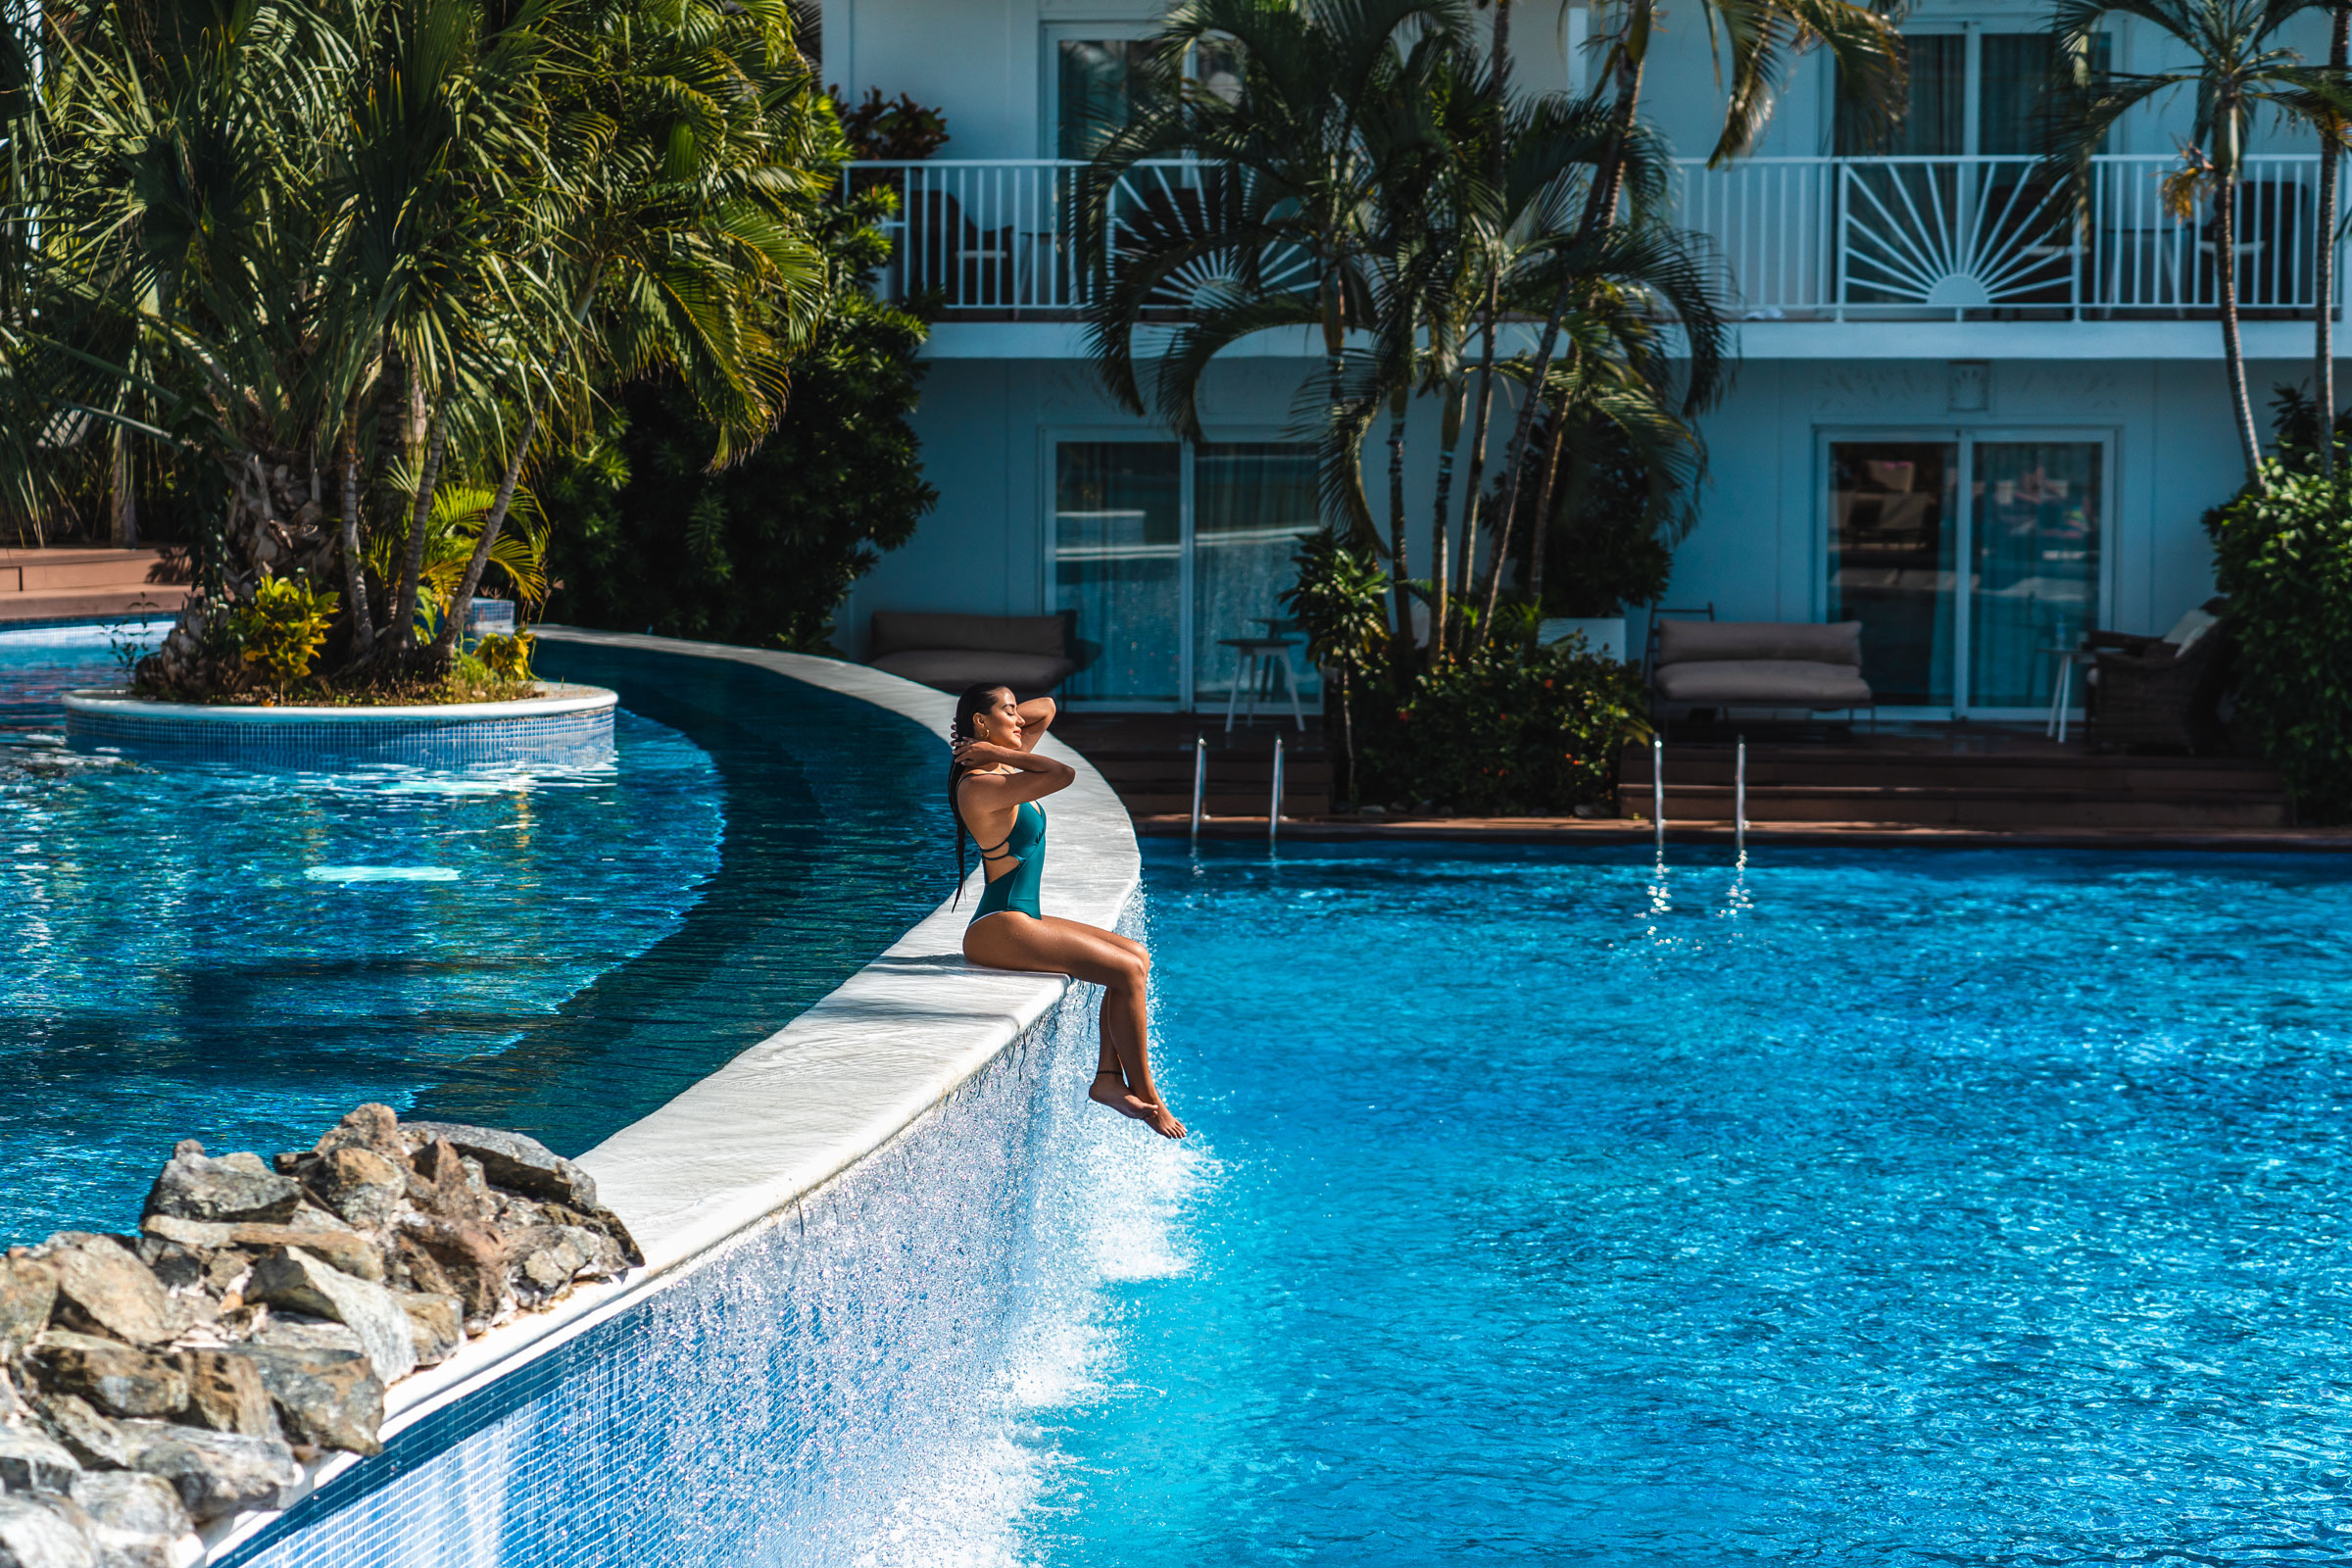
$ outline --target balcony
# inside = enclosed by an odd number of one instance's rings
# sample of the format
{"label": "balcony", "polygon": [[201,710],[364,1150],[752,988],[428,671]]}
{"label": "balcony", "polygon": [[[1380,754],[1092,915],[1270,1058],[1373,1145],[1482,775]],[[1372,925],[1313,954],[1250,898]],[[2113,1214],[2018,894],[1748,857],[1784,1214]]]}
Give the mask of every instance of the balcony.
{"label": "balcony", "polygon": [[[1727,268],[1736,316],[1746,320],[2082,321],[2210,318],[2217,311],[2222,269],[2206,207],[2184,220],[2166,209],[2160,183],[2180,163],[2161,155],[2094,158],[2085,201],[2034,158],[1756,158],[1712,172],[1695,160],[1679,166],[1677,222],[1709,238]],[[1077,265],[1071,234],[1080,163],[1028,160],[853,164],[843,174],[849,188],[892,187],[900,197],[886,289],[892,296],[934,295],[947,320],[1070,319],[1098,284]],[[2318,159],[2310,154],[2249,157],[2230,259],[2248,319],[2308,317],[2313,305]],[[1123,180],[1112,208],[1130,222],[1180,213],[1203,200],[1215,174],[1197,163],[1142,164]]]}

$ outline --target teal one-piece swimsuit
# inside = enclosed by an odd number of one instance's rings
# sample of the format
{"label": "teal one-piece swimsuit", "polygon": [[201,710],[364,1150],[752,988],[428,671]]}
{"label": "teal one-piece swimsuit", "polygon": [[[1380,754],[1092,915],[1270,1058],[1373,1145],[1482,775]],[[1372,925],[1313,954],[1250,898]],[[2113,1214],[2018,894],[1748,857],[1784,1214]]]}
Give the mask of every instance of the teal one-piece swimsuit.
{"label": "teal one-piece swimsuit", "polygon": [[987,883],[972,918],[974,922],[992,913],[1011,910],[1042,919],[1040,901],[1046,817],[1041,806],[1034,802],[1021,802],[1014,823],[1005,840],[994,848],[982,847],[980,853],[986,864],[1008,858],[1014,861],[1010,869]]}

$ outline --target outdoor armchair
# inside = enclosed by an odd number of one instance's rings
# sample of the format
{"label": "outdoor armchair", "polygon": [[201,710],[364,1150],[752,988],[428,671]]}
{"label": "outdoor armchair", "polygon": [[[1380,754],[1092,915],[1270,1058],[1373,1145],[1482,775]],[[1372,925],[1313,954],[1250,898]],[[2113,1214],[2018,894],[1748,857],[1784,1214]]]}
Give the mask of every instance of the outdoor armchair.
{"label": "outdoor armchair", "polygon": [[2218,709],[2230,672],[2232,647],[2225,598],[2215,597],[2186,613],[2161,638],[2095,629],[2084,634],[2084,645],[2096,652],[2087,701],[2090,745],[2096,750],[2160,749],[2198,751],[2218,748],[2224,736]]}

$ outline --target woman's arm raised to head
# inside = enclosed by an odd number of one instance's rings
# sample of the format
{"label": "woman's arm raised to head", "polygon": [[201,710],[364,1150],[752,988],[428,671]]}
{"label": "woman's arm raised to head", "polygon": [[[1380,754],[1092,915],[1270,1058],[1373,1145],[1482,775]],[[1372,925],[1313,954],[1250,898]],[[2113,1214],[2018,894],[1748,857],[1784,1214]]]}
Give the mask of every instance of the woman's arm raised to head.
{"label": "woman's arm raised to head", "polygon": [[1022,724],[1020,748],[1023,752],[1033,751],[1037,743],[1044,738],[1057,714],[1057,707],[1051,697],[1042,697],[1018,704],[1018,711]]}
{"label": "woman's arm raised to head", "polygon": [[959,792],[970,791],[974,806],[980,808],[1004,808],[1045,797],[1067,787],[1077,777],[1074,769],[1066,763],[1031,753],[983,742],[968,742],[957,749],[957,758],[971,767],[987,767],[1003,763],[1016,770],[1008,774],[966,773],[959,783]]}

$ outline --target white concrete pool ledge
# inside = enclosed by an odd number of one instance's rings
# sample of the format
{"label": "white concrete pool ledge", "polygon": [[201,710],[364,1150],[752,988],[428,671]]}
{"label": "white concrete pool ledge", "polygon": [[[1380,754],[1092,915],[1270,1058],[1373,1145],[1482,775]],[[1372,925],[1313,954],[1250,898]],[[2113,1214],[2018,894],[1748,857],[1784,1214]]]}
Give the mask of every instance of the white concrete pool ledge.
{"label": "white concrete pool ledge", "polygon": [[617,695],[603,687],[547,683],[541,696],[491,703],[387,706],[181,704],[136,697],[120,687],[76,689],[64,693],[61,701],[68,713],[122,718],[208,723],[230,723],[293,727],[406,724],[549,717],[614,709]]}
{"label": "white concrete pool ledge", "polygon": [[[578,1157],[643,1249],[647,1263],[621,1280],[580,1289],[548,1312],[527,1315],[466,1344],[451,1360],[403,1380],[388,1392],[385,1439],[507,1376],[793,1215],[800,1201],[919,1122],[1057,1006],[1071,984],[1065,977],[976,969],[962,959],[959,943],[980,884],[976,859],[959,902],[943,903],[878,957],[815,1004],[674,1099]],[[1080,756],[1049,737],[1039,750],[1077,768],[1077,781],[1050,800],[1046,911],[1106,927],[1116,927],[1140,889],[1140,855],[1128,815],[1109,787]],[[941,738],[937,785],[944,792],[952,697],[866,667],[808,656],[641,636],[540,627],[543,639],[745,662],[906,715]],[[208,1561],[225,1557],[280,1516],[273,1511],[244,1515],[208,1533]],[[313,1469],[304,1495],[364,1461],[339,1454]]]}

